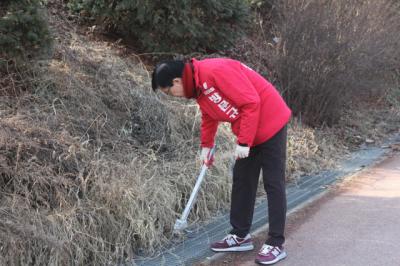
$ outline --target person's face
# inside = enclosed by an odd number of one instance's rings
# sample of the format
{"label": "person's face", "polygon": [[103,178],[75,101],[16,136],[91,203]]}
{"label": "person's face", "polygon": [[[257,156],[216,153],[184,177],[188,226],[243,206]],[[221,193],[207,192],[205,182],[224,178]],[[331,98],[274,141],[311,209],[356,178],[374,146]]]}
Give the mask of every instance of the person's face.
{"label": "person's face", "polygon": [[176,97],[185,97],[184,92],[182,80],[181,78],[175,78],[173,81],[173,85],[170,87],[160,87],[160,89],[163,93]]}

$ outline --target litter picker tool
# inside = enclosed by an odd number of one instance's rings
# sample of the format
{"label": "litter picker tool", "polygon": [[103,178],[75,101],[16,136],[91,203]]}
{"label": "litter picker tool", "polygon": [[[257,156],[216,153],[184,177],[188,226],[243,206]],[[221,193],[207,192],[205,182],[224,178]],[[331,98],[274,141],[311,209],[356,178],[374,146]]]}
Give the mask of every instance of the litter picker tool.
{"label": "litter picker tool", "polygon": [[[197,180],[187,203],[184,210],[181,215],[180,219],[177,219],[174,226],[174,233],[178,233],[187,228],[188,224],[187,223],[187,219],[192,208],[199,190],[207,170],[210,167],[205,163],[203,162],[200,173],[197,178]],[[216,146],[214,146],[210,151],[207,158],[209,162],[213,160],[215,152]]]}

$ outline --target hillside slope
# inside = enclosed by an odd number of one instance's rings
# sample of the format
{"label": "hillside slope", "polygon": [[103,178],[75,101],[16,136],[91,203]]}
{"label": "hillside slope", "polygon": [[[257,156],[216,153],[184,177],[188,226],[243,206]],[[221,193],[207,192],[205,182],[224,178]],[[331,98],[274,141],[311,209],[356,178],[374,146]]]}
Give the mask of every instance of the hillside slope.
{"label": "hillside slope", "polygon": [[[193,102],[175,100],[153,93],[150,88],[148,70],[139,57],[132,53],[123,55],[117,44],[87,35],[86,30],[72,22],[64,6],[55,1],[49,1],[49,19],[55,39],[52,57],[37,63],[30,72],[18,74],[11,73],[1,79],[6,82],[0,101],[0,265],[7,265],[102,265],[133,258],[138,250],[149,254],[170,240],[172,226],[191,190],[200,165],[196,158],[199,145],[199,111]],[[305,127],[294,118],[289,130],[288,165],[288,178],[333,166],[336,158],[346,153],[346,147],[335,129],[316,130]],[[199,196],[190,221],[204,221],[229,205],[231,151],[234,142],[227,126],[222,124],[219,131],[217,161]],[[400,121],[397,109],[389,111],[394,122]]]}

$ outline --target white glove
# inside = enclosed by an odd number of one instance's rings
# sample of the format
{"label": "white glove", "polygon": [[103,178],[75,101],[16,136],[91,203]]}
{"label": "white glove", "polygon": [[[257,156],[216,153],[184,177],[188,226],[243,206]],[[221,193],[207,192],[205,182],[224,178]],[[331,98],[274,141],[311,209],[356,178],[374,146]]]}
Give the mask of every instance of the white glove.
{"label": "white glove", "polygon": [[211,149],[206,147],[203,147],[201,151],[200,158],[201,162],[202,160],[203,162],[208,160],[208,156]]}
{"label": "white glove", "polygon": [[249,156],[250,147],[246,146],[243,146],[237,145],[235,151],[234,156],[236,157],[234,158],[240,159],[245,158]]}
{"label": "white glove", "polygon": [[214,156],[213,156],[210,158],[208,158],[211,150],[210,148],[203,147],[201,151],[201,153],[200,158],[203,163],[208,167],[211,167],[213,164],[214,160]]}

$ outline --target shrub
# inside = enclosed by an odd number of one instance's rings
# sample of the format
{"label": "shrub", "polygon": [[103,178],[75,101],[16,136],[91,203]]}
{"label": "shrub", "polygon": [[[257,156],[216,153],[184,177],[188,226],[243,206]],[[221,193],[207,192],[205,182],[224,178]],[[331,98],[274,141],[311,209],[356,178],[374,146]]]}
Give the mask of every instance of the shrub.
{"label": "shrub", "polygon": [[51,41],[48,26],[39,0],[22,0],[10,1],[1,2],[0,7],[0,67],[10,60],[15,62],[20,61],[20,62],[38,55],[50,46]]}
{"label": "shrub", "polygon": [[399,50],[400,37],[398,33],[400,29],[400,22],[398,8],[390,1],[379,0],[363,1],[331,0],[313,0],[309,1],[287,0],[279,0],[275,9],[276,35],[281,40],[269,50],[270,61],[280,88],[295,114],[301,116],[306,123],[313,125],[318,125],[323,123],[332,124],[338,121],[342,110],[354,101],[359,101],[366,96],[370,97],[379,94],[383,94],[382,90],[391,86],[390,72],[399,67],[400,49]]}
{"label": "shrub", "polygon": [[170,51],[187,53],[196,50],[215,50],[222,49],[232,44],[235,39],[242,33],[249,21],[249,15],[248,0],[223,0],[219,1],[207,0],[197,0],[189,1],[183,0],[165,1],[155,0],[149,1],[139,0],[135,1],[123,0],[70,0],[69,5],[72,10],[84,14],[88,14],[99,23],[112,32],[117,32],[126,37],[135,39],[145,50],[150,51],[166,52]]}

